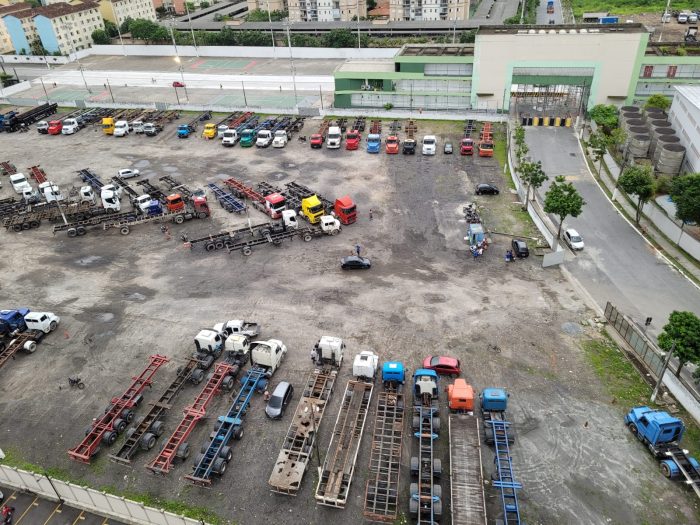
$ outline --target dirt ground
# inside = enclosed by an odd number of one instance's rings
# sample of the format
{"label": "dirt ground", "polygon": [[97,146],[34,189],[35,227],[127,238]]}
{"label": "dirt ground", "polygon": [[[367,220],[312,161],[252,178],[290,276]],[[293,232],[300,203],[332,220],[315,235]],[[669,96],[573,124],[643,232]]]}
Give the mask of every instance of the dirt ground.
{"label": "dirt ground", "polygon": [[[65,452],[83,438],[84,430],[112,396],[119,395],[146,364],[148,354],[170,355],[172,361],[158,372],[145,402],[153,402],[174,377],[176,368],[194,349],[192,339],[199,329],[227,319],[241,318],[262,322],[264,337],[284,340],[289,356],[272,381],[291,380],[298,394],[311,368],[309,350],[322,334],[345,339],[350,356],[370,348],[384,360],[401,360],[413,371],[427,354],[444,353],[460,358],[465,378],[477,388],[504,386],[510,393],[510,415],[518,434],[512,452],[524,520],[530,524],[696,523],[693,506],[681,486],[666,481],[649,455],[625,430],[619,408],[612,405],[578,345],[591,334],[580,323],[593,315],[558,270],[542,270],[538,256],[507,265],[502,258],[511,238],[493,234],[493,244],[479,261],[467,256],[462,205],[476,198],[488,229],[522,234],[529,230],[495,160],[441,154],[446,135],[457,145],[461,125],[438,124],[440,149],[436,157],[371,155],[363,151],[314,150],[294,140],[284,150],[228,149],[196,137],[178,141],[173,123],[159,137],[107,137],[89,128],[74,136],[46,136],[35,133],[0,135],[0,156],[22,168],[39,163],[62,188],[80,184],[75,171],[89,166],[106,181],[120,168],[136,167],[153,182],[166,173],[193,187],[232,176],[251,183],[300,181],[331,198],[349,193],[358,204],[360,222],[344,228],[340,236],[260,248],[247,258],[238,253],[190,253],[178,239],[185,231],[191,238],[242,224],[247,218],[227,213],[210,198],[213,218],[171,227],[172,238],[164,236],[157,225],[136,226],[129,236],[95,230],[80,238],[52,235],[49,225],[20,234],[0,232],[3,307],[27,306],[60,314],[61,326],[31,355],[20,355],[0,372],[0,415],[3,449],[34,464],[61,469],[92,486],[148,494],[207,507],[232,523],[321,523],[354,524],[361,520],[375,402],[370,410],[347,508],[336,510],[314,505],[316,474],[311,468],[296,499],[270,493],[267,481],[292,416],[297,396],[281,422],[266,420],[263,400],[256,396],[247,415],[245,437],[234,446],[234,458],[226,474],[209,489],[194,487],[181,478],[191,471],[191,462],[177,464],[168,477],[155,477],[143,467],[157,452],[139,453],[130,468],[109,462],[104,449],[90,466],[71,461]],[[320,430],[321,452],[327,449],[345,382],[351,374],[348,358],[344,364]],[[229,397],[217,397],[189,441],[196,450],[210,433],[215,417],[228,409]],[[369,272],[342,273],[338,261],[358,244],[374,264]],[[201,387],[186,386],[177,398],[165,425],[168,436]],[[500,499],[489,483],[494,452],[483,446],[490,524],[499,516]],[[401,479],[402,509],[407,515],[410,454],[416,440],[406,430]],[[474,197],[474,184],[495,181],[503,191],[499,196]],[[448,465],[448,440],[445,432],[437,442],[437,455]],[[67,376],[80,375],[87,385],[83,391],[67,388]],[[433,123],[419,123],[418,135],[428,134]],[[0,198],[13,194],[5,177]],[[249,213],[254,224],[265,220],[255,209]],[[315,124],[310,120],[302,133],[311,134]],[[449,495],[447,476],[443,477],[443,494]]]}
{"label": "dirt ground", "polygon": [[620,22],[624,22],[631,20],[636,23],[642,23],[654,32],[650,37],[650,42],[657,42],[661,34],[661,42],[683,42],[685,34],[689,25],[687,24],[679,24],[676,18],[672,18],[667,24],[662,23],[662,18],[663,12],[657,13],[644,13],[624,15],[620,15]]}

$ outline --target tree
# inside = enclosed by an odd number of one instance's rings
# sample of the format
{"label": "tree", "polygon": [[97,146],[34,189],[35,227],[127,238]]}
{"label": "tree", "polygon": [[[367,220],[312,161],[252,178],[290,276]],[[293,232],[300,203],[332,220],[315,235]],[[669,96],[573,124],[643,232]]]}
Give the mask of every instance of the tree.
{"label": "tree", "polygon": [[108,36],[111,37],[116,37],[120,34],[118,30],[117,25],[109,20],[103,20],[105,26],[105,30]]}
{"label": "tree", "polygon": [[603,159],[607,151],[608,141],[607,137],[600,131],[596,131],[590,135],[588,140],[583,143],[589,148],[590,148],[594,156],[595,161],[597,161],[599,165],[598,170],[598,177],[600,175]]}
{"label": "tree", "polygon": [[126,17],[120,26],[120,30],[122,34],[131,32],[130,31],[130,25],[133,20],[131,17]]}
{"label": "tree", "polygon": [[541,161],[533,162],[524,161],[519,165],[518,170],[527,187],[526,190],[526,199],[523,208],[525,211],[527,208],[527,203],[530,198],[530,188],[533,187],[533,200],[536,190],[549,178],[543,170]]}
{"label": "tree", "polygon": [[650,166],[630,166],[624,170],[618,179],[617,183],[627,194],[637,196],[637,201],[635,221],[639,225],[643,206],[654,195],[655,181]]}
{"label": "tree", "polygon": [[665,111],[670,107],[671,103],[670,99],[663,95],[656,94],[650,96],[645,104],[645,108],[657,108],[661,109]]}
{"label": "tree", "polygon": [[366,5],[367,3],[367,11],[370,11],[376,8],[376,1],[374,0],[367,0]]}
{"label": "tree", "polygon": [[44,56],[50,53],[44,48],[44,47],[40,39],[36,37],[30,44],[30,51],[32,55],[40,56]]}
{"label": "tree", "polygon": [[0,73],[0,85],[3,87],[7,87],[12,85],[16,83],[13,75],[1,72]]}
{"label": "tree", "polygon": [[560,175],[556,177],[554,181],[545,195],[544,208],[544,212],[554,214],[559,217],[559,226],[557,236],[557,240],[559,239],[563,223],[567,216],[577,217],[582,211],[583,206],[586,204],[584,200],[570,182],[566,182],[565,177]]}
{"label": "tree", "polygon": [[351,30],[347,29],[334,29],[323,36],[323,42],[325,47],[342,48],[351,48],[357,46],[357,36],[353,34]]}
{"label": "tree", "polygon": [[670,194],[676,206],[676,218],[682,221],[683,225],[691,222],[700,223],[700,173],[690,174],[675,178],[673,181]]}
{"label": "tree", "polygon": [[194,11],[195,11],[196,7],[194,3],[192,2],[186,2],[185,4],[187,9],[190,13]]}
{"label": "tree", "polygon": [[686,312],[674,311],[669,315],[669,320],[658,337],[659,346],[666,351],[670,351],[675,342],[675,347],[672,354],[677,357],[679,361],[678,367],[675,373],[676,377],[679,377],[682,369],[687,363],[700,363],[700,320],[693,312]]}
{"label": "tree", "polygon": [[163,27],[150,20],[140,19],[135,19],[130,22],[129,27],[130,32],[133,39],[139,39],[148,42],[167,39],[167,30]]}
{"label": "tree", "polygon": [[91,35],[94,44],[101,45],[108,45],[111,43],[111,39],[106,31],[101,29],[96,29],[98,30],[93,31]]}
{"label": "tree", "polygon": [[470,30],[468,31],[464,31],[460,33],[459,42],[462,43],[474,43],[475,41],[477,31],[475,30]]}
{"label": "tree", "polygon": [[209,7],[211,7],[210,6],[209,2],[205,1],[201,1],[199,7],[201,9],[205,9]]}
{"label": "tree", "polygon": [[616,106],[611,104],[610,105],[598,104],[591,109],[589,113],[590,118],[599,126],[602,127],[604,132],[608,135],[618,124],[618,110]]}

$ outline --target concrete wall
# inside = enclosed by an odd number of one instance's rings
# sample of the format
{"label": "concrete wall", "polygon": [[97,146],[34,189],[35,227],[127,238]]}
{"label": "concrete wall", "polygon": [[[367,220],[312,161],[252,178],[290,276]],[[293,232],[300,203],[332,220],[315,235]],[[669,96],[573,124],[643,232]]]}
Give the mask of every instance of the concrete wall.
{"label": "concrete wall", "polygon": [[35,26],[43,47],[51,54],[60,50],[56,34],[54,33],[52,21],[44,15],[38,15],[34,20]]}
{"label": "concrete wall", "polygon": [[676,90],[676,95],[673,100],[669,113],[669,119],[677,133],[681,143],[686,149],[686,155],[685,162],[690,172],[696,173],[700,171],[700,128],[698,124],[700,121],[700,110],[691,100],[690,102],[682,90]]}
{"label": "concrete wall", "polygon": [[0,62],[7,66],[10,66],[14,64],[40,64],[59,65],[69,63],[69,58],[62,56],[37,56],[15,55],[2,55],[0,58]]}
{"label": "concrete wall", "polygon": [[[361,49],[345,48],[306,48],[292,47],[293,58],[318,59],[344,59],[348,58],[363,59],[393,58],[400,49],[390,48],[386,49],[372,48]],[[272,58],[276,56],[283,59],[289,59],[289,47],[278,47],[274,49],[270,47],[202,46],[197,48],[200,57],[235,57],[258,58]],[[123,47],[119,45],[96,45],[91,48],[90,54],[97,55],[123,55],[125,49],[128,56],[175,56],[173,45],[128,45]],[[197,56],[194,46],[178,46],[178,55],[183,56]]]}
{"label": "concrete wall", "polygon": [[[615,103],[621,99],[609,101],[608,97],[620,97],[625,100],[631,80],[638,72],[635,68],[635,61],[642,39],[642,33],[625,32],[615,33],[560,33],[554,30],[531,33],[527,32],[502,34],[479,34],[476,38],[474,66],[473,100],[477,99],[477,94],[485,94],[477,100],[496,100],[500,106],[508,104],[513,67],[564,68],[596,68],[591,88],[591,103]],[[531,59],[540,56],[538,60]]]}

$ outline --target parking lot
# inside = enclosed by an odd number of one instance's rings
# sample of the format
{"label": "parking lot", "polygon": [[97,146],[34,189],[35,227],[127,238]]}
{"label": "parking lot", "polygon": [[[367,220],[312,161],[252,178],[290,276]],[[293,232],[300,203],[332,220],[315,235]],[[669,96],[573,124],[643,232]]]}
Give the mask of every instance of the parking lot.
{"label": "parking lot", "polygon": [[[512,237],[493,233],[488,251],[475,261],[468,252],[463,205],[476,201],[487,230],[522,236],[537,236],[525,219],[496,159],[442,154],[445,139],[458,146],[462,123],[418,122],[418,138],[431,132],[439,138],[435,157],[371,154],[358,150],[312,150],[294,137],[285,149],[227,148],[197,136],[178,140],[175,121],[157,136],[106,137],[96,125],[72,136],[0,133],[0,161],[9,160],[24,172],[38,163],[62,189],[82,185],[76,171],[88,167],[107,181],[121,168],[137,168],[154,183],[166,174],[194,188],[232,177],[250,184],[265,181],[277,185],[296,180],[332,199],[349,193],[358,205],[359,222],[344,227],[340,235],[259,247],[251,254],[190,251],[181,240],[266,220],[256,209],[242,215],[229,214],[210,197],[211,218],[173,226],[165,233],[154,223],[135,227],[128,236],[95,228],[82,237],[53,236],[49,225],[19,233],[0,231],[3,307],[23,306],[56,312],[62,319],[58,331],[41,342],[35,354],[20,354],[0,371],[0,411],[3,423],[2,450],[26,461],[64,471],[91,486],[149,495],[209,508],[230,523],[355,523],[361,520],[374,413],[370,408],[347,507],[343,511],[317,506],[312,498],[318,477],[314,460],[295,499],[271,493],[266,484],[296,406],[296,396],[281,422],[265,419],[263,400],[257,395],[247,416],[245,438],[235,444],[229,470],[207,490],[181,479],[191,471],[191,461],[178,463],[167,477],[156,477],[143,467],[158,451],[141,452],[128,467],[111,463],[104,448],[89,466],[71,461],[66,451],[79,443],[93,418],[142,371],[150,354],[166,354],[172,360],[157,373],[140,412],[174,379],[176,369],[194,351],[193,338],[200,329],[228,319],[246,319],[262,323],[262,337],[283,340],[289,355],[272,381],[290,380],[299,394],[312,366],[308,352],[322,335],[340,336],[348,346],[348,357],[370,348],[383,360],[401,360],[412,373],[428,354],[447,354],[460,358],[464,377],[478,390],[491,386],[506,387],[510,393],[509,414],[518,434],[512,452],[524,521],[530,524],[696,523],[697,508],[681,486],[664,480],[653,460],[624,428],[620,409],[607,395],[581,350],[581,341],[600,335],[580,322],[592,318],[579,293],[556,269],[543,270],[532,240],[529,258],[506,264],[503,257]],[[321,455],[327,450],[345,383],[351,376],[350,358],[343,365],[319,432]],[[209,434],[216,416],[228,410],[230,395],[216,397],[189,441],[196,451]],[[489,523],[494,523],[502,502],[490,484],[493,451],[483,446]],[[165,425],[168,436],[201,387],[186,386],[176,399]],[[402,510],[408,515],[409,462],[416,440],[405,431],[401,475]],[[373,264],[369,271],[342,272],[339,261],[358,245]],[[502,189],[498,196],[474,196],[474,186],[487,181]],[[447,432],[436,441],[438,456],[448,465]],[[86,384],[84,391],[68,388],[68,376],[80,376]],[[320,121],[308,119],[301,135],[311,135]],[[0,198],[14,195],[5,176]],[[444,493],[448,493],[448,476],[443,476]]]}

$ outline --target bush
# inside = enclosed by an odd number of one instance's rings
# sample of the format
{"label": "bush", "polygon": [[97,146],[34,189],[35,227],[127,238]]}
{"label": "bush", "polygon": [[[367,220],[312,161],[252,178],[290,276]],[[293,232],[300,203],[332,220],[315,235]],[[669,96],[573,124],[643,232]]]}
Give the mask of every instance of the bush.
{"label": "bush", "polygon": [[112,42],[110,38],[106,31],[101,29],[96,29],[98,30],[93,31],[91,35],[94,44],[101,45],[108,45]]}
{"label": "bush", "polygon": [[655,195],[666,195],[670,194],[672,185],[672,179],[668,177],[660,176],[662,177],[657,178],[655,184]]}
{"label": "bush", "polygon": [[461,32],[459,40],[460,43],[474,43],[477,31],[478,30],[468,30],[470,31],[465,31]]}
{"label": "bush", "polygon": [[616,106],[611,104],[607,105],[601,104],[597,104],[590,110],[589,114],[592,120],[599,126],[601,126],[606,134],[610,134],[611,130],[618,126],[618,110]]}
{"label": "bush", "polygon": [[388,111],[389,110],[390,110],[394,107],[392,103],[388,103],[384,104],[384,109]]}

